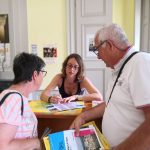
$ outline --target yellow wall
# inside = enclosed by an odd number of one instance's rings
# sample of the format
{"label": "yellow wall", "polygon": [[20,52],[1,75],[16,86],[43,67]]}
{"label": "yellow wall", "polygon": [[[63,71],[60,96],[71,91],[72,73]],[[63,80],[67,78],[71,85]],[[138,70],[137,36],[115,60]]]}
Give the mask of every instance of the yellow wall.
{"label": "yellow wall", "polygon": [[44,81],[41,87],[41,89],[45,88],[55,74],[59,73],[61,69],[61,65],[63,61],[67,54],[67,36],[66,21],[67,23],[66,16],[66,0],[27,0],[28,23],[28,28],[29,48],[30,52],[31,50],[31,44],[37,44],[38,48],[38,55],[43,58],[43,46],[49,44],[57,44],[58,53],[58,57],[55,64],[50,64],[46,65],[46,69],[48,72],[47,76],[44,79]]}
{"label": "yellow wall", "polygon": [[134,43],[134,0],[113,0],[113,22],[119,24],[125,31],[128,37],[130,42],[133,43]]}
{"label": "yellow wall", "polygon": [[[28,28],[29,48],[30,52],[31,50],[31,44],[37,44],[38,48],[38,55],[43,58],[43,46],[48,44],[52,44],[56,43],[57,44],[58,52],[58,56],[57,60],[55,64],[50,64],[46,65],[46,69],[48,72],[47,76],[44,79],[44,81],[40,89],[44,89],[50,81],[54,75],[60,72],[61,66],[61,65],[63,61],[67,55],[67,29],[66,25],[67,20],[66,7],[66,0],[27,0],[28,23]],[[134,0],[113,0],[113,22],[118,24],[122,26],[125,30],[130,41],[131,42],[133,43],[134,39]]]}

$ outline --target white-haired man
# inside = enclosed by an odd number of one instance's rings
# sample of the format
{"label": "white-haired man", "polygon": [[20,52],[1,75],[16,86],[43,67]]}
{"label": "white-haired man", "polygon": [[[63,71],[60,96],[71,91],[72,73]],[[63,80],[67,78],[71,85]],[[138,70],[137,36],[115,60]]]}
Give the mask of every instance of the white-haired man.
{"label": "white-haired man", "polygon": [[146,150],[150,149],[150,94],[149,90],[150,86],[150,79],[149,81],[150,73],[150,54],[142,52],[138,53],[135,49],[129,42],[123,30],[116,24],[112,24],[107,26],[97,32],[95,38],[95,46],[93,50],[97,55],[98,59],[101,59],[105,62],[106,66],[112,68],[112,76],[108,87],[107,94],[107,98],[105,102],[89,110],[84,112],[77,117],[71,125],[70,128],[75,128],[77,133],[79,133],[79,129],[81,125],[90,120],[103,116],[102,127],[102,131],[104,135],[107,139],[113,149],[118,150]]}

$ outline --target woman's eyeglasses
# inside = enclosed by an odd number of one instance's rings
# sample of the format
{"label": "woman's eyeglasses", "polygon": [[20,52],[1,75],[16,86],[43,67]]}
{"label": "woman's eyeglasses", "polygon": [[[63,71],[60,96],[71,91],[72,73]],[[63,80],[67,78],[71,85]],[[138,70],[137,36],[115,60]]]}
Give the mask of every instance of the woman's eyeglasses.
{"label": "woman's eyeglasses", "polygon": [[43,70],[39,70],[43,73],[44,78],[46,76],[47,72],[48,71]]}
{"label": "woman's eyeglasses", "polygon": [[76,70],[80,67],[77,65],[67,64],[67,68],[72,69],[72,67],[75,71]]}

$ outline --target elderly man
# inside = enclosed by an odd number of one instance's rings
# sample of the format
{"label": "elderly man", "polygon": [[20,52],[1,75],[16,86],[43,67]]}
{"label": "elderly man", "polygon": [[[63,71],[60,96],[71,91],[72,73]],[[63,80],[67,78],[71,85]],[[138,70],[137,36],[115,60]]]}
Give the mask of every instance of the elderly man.
{"label": "elderly man", "polygon": [[107,98],[105,102],[89,110],[84,112],[77,117],[69,128],[75,128],[77,133],[79,133],[79,129],[81,125],[90,120],[103,116],[102,127],[102,131],[104,135],[110,144],[111,147],[116,150],[145,150],[150,149],[150,91],[149,93],[150,81],[149,79],[150,75],[150,55],[146,53],[142,52],[137,52],[134,47],[129,42],[123,30],[116,24],[112,24],[103,28],[96,33],[95,39],[95,46],[93,50],[97,55],[98,59],[101,59],[105,62],[106,66],[112,68],[112,76],[108,87],[107,94]]}

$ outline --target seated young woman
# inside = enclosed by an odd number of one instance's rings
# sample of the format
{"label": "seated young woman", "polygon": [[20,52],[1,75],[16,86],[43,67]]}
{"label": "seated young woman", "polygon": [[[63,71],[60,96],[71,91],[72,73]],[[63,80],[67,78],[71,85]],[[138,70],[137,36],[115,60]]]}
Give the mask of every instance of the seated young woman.
{"label": "seated young woman", "polygon": [[[62,65],[61,73],[57,74],[52,80],[46,88],[41,94],[41,100],[51,103],[61,103],[68,102],[76,100],[90,101],[97,100],[95,101],[100,101],[102,100],[102,96],[100,92],[98,90],[87,77],[84,76],[84,66],[83,61],[80,55],[73,53],[74,54],[70,54],[64,61]],[[52,90],[56,88],[57,87],[58,87],[60,95],[51,95]],[[87,91],[86,93],[85,95],[85,90]]]}

